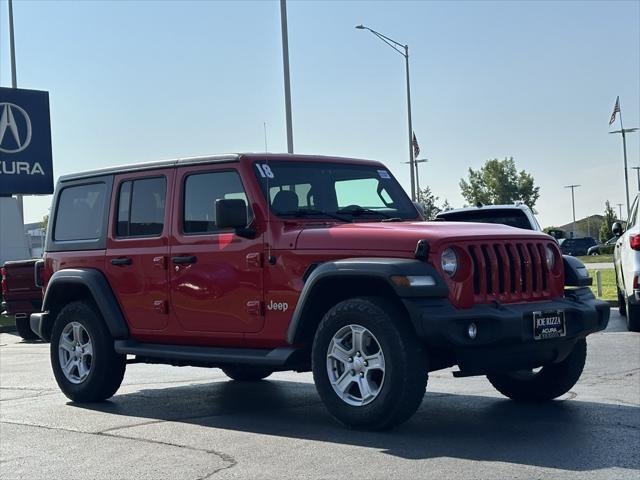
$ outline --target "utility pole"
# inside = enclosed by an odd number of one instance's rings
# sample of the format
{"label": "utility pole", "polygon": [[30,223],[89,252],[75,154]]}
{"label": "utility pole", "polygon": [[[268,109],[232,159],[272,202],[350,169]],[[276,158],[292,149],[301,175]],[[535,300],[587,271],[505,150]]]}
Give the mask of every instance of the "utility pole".
{"label": "utility pole", "polygon": [[292,112],[291,101],[290,78],[288,42],[287,14],[286,9],[286,0],[280,0],[281,25],[283,60],[284,76],[285,98],[286,121],[287,135],[287,150],[290,154],[294,153],[292,126]]}
{"label": "utility pole", "polygon": [[632,167],[632,169],[636,170],[637,176],[638,191],[640,192],[640,166],[634,166],[636,167]]}
{"label": "utility pole", "polygon": [[[8,0],[9,33],[10,39],[11,76],[12,88],[17,88],[17,75],[15,51],[14,23],[13,20],[13,4],[12,0]],[[24,226],[24,214],[23,195],[19,194],[16,196],[18,207],[19,216],[23,226]]]}
{"label": "utility pole", "polygon": [[572,237],[575,237],[576,233],[576,224],[575,203],[574,192],[575,188],[582,186],[577,184],[571,184],[573,185],[568,185],[563,188],[570,188],[571,190],[572,206],[573,217],[572,232]]}

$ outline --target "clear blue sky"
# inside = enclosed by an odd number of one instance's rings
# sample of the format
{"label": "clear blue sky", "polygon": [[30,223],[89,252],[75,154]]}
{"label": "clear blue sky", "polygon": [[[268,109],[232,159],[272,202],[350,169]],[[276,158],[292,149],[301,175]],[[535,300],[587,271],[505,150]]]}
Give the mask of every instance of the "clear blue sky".
{"label": "clear blue sky", "polygon": [[[577,216],[602,212],[605,200],[624,202],[621,140],[608,133],[608,120],[617,94],[621,97],[625,127],[640,127],[640,1],[501,2],[384,2],[290,1],[288,5],[295,152],[355,156],[385,161],[408,189],[406,110],[403,58],[370,34],[353,28],[361,22],[410,45],[414,129],[428,163],[421,166],[421,180],[456,207],[464,205],[457,184],[469,167],[477,168],[488,158],[514,156],[518,166],[532,173],[542,192],[537,207],[542,226],[564,224],[571,220],[570,192],[562,187],[569,183],[583,184],[576,192]],[[211,153],[264,150],[263,121],[268,123],[269,151],[286,151],[279,7],[278,2],[151,1],[63,2],[14,0],[19,87],[50,90],[55,176],[79,170],[132,162]],[[9,84],[7,1],[0,0],[0,84]],[[26,221],[37,221],[48,211],[50,197],[32,197],[25,200]],[[640,135],[633,133],[628,143],[630,167],[640,164]],[[629,185],[634,196],[637,184],[633,175]]]}

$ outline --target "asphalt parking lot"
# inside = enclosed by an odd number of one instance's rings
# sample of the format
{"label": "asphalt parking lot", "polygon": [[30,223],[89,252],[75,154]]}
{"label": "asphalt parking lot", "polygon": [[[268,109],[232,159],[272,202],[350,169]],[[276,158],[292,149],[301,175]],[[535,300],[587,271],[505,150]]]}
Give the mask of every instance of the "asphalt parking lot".
{"label": "asphalt parking lot", "polygon": [[48,344],[23,342],[14,334],[0,334],[0,479],[68,479],[342,478],[367,479],[461,478],[638,479],[640,475],[640,334],[626,332],[616,309],[607,331],[590,337],[587,367],[578,385],[560,400],[537,406],[517,404],[501,397],[483,377],[454,379],[449,371],[432,372],[426,397],[418,412],[408,423],[389,433],[352,432],[333,422],[318,399],[310,374],[279,373],[262,382],[247,385],[228,380],[220,370],[129,364],[122,388],[110,401],[92,405],[73,405],[59,392],[49,365]]}

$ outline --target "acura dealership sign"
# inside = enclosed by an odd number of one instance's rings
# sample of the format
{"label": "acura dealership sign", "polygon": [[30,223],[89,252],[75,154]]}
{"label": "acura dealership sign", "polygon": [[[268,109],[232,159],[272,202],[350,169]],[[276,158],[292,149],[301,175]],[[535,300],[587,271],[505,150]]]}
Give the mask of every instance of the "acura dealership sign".
{"label": "acura dealership sign", "polygon": [[48,92],[31,90],[8,88],[0,88],[0,195],[15,194],[49,194],[53,192],[53,177],[49,101]]}

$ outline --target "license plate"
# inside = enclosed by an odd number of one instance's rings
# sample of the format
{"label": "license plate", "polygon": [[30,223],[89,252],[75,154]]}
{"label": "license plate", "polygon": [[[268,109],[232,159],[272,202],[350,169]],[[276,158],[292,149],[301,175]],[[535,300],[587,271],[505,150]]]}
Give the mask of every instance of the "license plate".
{"label": "license plate", "polygon": [[533,312],[533,331],[535,340],[539,340],[566,336],[565,312],[561,310],[555,310],[553,311],[545,311]]}

